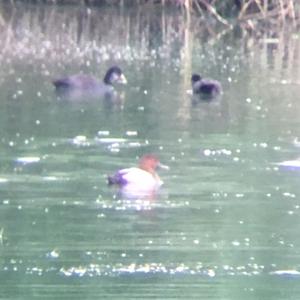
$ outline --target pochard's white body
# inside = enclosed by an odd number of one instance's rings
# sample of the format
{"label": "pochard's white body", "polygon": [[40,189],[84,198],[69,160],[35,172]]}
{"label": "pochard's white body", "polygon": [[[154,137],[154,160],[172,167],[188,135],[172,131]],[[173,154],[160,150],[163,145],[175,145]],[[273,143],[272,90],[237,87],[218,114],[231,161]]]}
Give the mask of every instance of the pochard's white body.
{"label": "pochard's white body", "polygon": [[156,191],[164,183],[158,176],[137,167],[133,167],[131,168],[123,169],[118,171],[119,175],[121,175],[124,183],[120,185],[122,193],[129,194],[145,195],[150,194]]}

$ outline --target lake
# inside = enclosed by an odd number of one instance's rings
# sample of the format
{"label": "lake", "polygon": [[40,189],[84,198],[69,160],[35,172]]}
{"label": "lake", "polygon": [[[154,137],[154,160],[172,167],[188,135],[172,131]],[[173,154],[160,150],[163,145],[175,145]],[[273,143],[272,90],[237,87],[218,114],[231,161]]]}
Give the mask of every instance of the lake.
{"label": "lake", "polygon": [[[275,299],[296,299],[300,292],[300,231],[299,169],[280,166],[280,162],[297,160],[299,156],[300,112],[299,35],[289,31],[242,36],[241,32],[220,30],[213,34],[196,19],[188,20],[177,10],[122,10],[117,7],[87,8],[83,6],[27,5],[18,2],[13,6],[1,3],[0,103],[0,299]],[[67,75],[82,72],[102,78],[107,68],[116,64],[121,67],[128,81],[127,86],[116,86],[121,100],[110,105],[101,99],[94,101],[68,101],[56,96],[51,80]],[[171,169],[158,171],[164,183],[158,196],[153,199],[126,199],[118,197],[116,189],[107,186],[106,176],[121,168],[136,165],[139,157],[146,153],[155,153]],[[222,83],[224,95],[211,101],[194,101],[189,92],[192,72],[199,72],[205,77],[217,79]]]}

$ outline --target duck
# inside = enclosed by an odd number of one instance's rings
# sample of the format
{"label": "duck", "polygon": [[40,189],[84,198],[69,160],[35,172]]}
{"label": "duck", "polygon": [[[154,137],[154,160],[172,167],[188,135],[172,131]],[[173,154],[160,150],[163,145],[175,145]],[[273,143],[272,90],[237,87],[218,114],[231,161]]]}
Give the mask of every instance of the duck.
{"label": "duck", "polygon": [[203,78],[198,74],[194,73],[196,74],[192,74],[191,78],[192,90],[194,95],[198,95],[205,98],[213,98],[221,94],[222,92],[222,87],[220,82],[216,80]]}
{"label": "duck", "polygon": [[152,196],[156,194],[161,186],[163,185],[163,182],[159,176],[156,172],[158,168],[169,169],[169,167],[161,163],[156,155],[152,154],[146,154],[141,157],[139,161],[138,166],[118,170],[114,175],[108,177],[107,179],[110,186],[114,185],[118,186],[119,190],[123,196],[131,198],[136,197]]}
{"label": "duck", "polygon": [[52,82],[55,87],[56,91],[59,95],[68,96],[72,96],[69,98],[78,98],[86,96],[93,96],[98,97],[103,96],[110,97],[114,96],[115,92],[113,85],[116,83],[121,84],[127,84],[127,80],[120,67],[118,66],[111,66],[106,72],[104,77],[102,81],[92,76],[84,74],[78,74],[69,76],[54,80]]}

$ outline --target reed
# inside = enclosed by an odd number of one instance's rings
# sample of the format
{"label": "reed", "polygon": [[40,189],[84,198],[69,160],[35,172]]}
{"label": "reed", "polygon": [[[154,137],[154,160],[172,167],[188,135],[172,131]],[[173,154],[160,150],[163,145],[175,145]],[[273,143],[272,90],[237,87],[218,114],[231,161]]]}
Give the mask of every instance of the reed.
{"label": "reed", "polygon": [[197,14],[204,18],[212,18],[224,26],[231,27],[236,24],[240,24],[242,26],[254,28],[259,27],[263,24],[269,24],[281,26],[288,22],[292,23],[294,25],[300,25],[300,3],[296,0],[229,0],[225,1],[219,0],[181,0],[176,3],[183,7],[184,7],[188,14]]}
{"label": "reed", "polygon": [[[266,47],[266,54],[272,48],[281,53],[276,59],[276,65],[279,69],[284,64],[295,66],[294,58],[298,57],[299,41],[294,25],[298,22],[298,14],[296,6],[291,6],[291,1],[281,0],[281,4],[270,7],[270,1],[261,1],[258,7],[258,0],[249,0],[243,4],[236,18],[236,23],[229,19],[225,19],[224,15],[217,16],[220,10],[210,10],[210,20],[204,6],[196,6],[191,0],[178,3],[186,5],[180,9],[160,9],[159,5],[175,5],[166,0],[160,4],[148,3],[149,1],[134,1],[139,5],[147,5],[148,9],[133,8],[124,10],[120,9],[97,10],[91,7],[74,5],[36,5],[20,3],[10,0],[14,3],[0,2],[0,37],[1,41],[0,62],[11,61],[33,62],[33,66],[40,66],[47,65],[47,70],[41,70],[48,76],[51,72],[52,66],[60,65],[64,67],[76,63],[80,69],[89,68],[90,61],[95,61],[100,63],[123,60],[130,64],[131,61],[149,62],[161,58],[167,62],[178,61],[187,74],[191,72],[192,59],[196,50],[200,53],[202,49],[194,50],[196,45],[216,45],[224,40],[231,41],[234,45],[239,39],[246,54],[253,45],[262,45]],[[264,21],[264,17],[270,18],[271,15],[274,20]],[[130,5],[125,0],[122,5]],[[193,10],[190,14],[186,9]],[[214,0],[215,5],[220,1]],[[288,49],[288,59],[286,54]]]}
{"label": "reed", "polygon": [[[106,6],[137,7],[143,10],[147,10],[153,7],[174,7],[180,11],[184,15],[188,18],[194,15],[209,22],[213,20],[226,27],[233,28],[237,24],[247,30],[260,29],[268,24],[279,26],[283,26],[288,22],[295,26],[300,24],[300,4],[298,0],[210,0],[22,0],[9,0],[10,3],[16,5],[20,2],[33,3],[62,4],[82,5],[93,6]],[[3,21],[0,16],[0,26]]]}

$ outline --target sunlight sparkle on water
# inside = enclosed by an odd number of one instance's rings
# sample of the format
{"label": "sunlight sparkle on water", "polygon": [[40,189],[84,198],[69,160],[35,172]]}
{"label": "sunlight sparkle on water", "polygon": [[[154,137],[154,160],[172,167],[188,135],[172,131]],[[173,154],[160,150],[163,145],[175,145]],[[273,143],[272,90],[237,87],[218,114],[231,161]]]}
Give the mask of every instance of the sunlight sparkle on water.
{"label": "sunlight sparkle on water", "polygon": [[40,161],[41,160],[40,157],[20,157],[16,159],[16,162],[22,163],[23,164],[27,164],[36,163]]}

